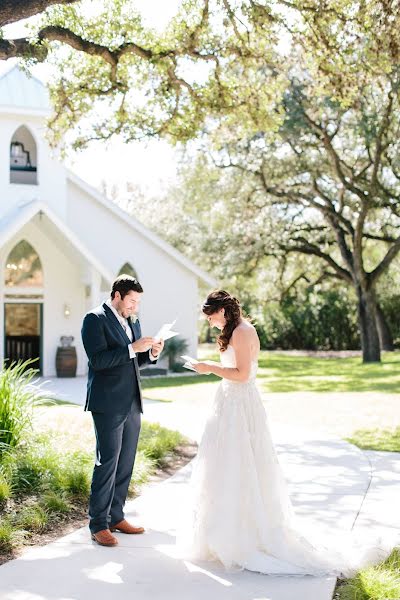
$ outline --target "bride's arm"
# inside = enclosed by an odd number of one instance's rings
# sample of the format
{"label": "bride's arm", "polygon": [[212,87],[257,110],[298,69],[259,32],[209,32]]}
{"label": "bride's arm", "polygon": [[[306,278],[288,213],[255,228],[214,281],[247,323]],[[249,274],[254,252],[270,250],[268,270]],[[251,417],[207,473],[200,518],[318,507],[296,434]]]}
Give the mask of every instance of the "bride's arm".
{"label": "bride's arm", "polygon": [[252,333],[250,329],[238,328],[234,330],[230,343],[234,348],[236,360],[236,367],[225,367],[213,361],[200,362],[194,365],[197,372],[202,373],[212,373],[222,378],[234,381],[241,382],[247,381],[250,375],[251,367],[251,351]]}

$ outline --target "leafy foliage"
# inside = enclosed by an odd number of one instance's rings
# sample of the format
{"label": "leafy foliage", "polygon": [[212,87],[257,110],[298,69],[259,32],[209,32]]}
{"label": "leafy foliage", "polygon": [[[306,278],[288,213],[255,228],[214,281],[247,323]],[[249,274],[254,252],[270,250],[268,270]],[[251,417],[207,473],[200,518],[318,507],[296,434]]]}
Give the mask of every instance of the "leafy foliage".
{"label": "leafy foliage", "polygon": [[33,408],[50,400],[40,388],[34,385],[32,381],[37,373],[37,370],[29,366],[36,361],[33,360],[23,362],[13,363],[7,367],[5,365],[0,373],[0,461],[3,454],[19,445],[28,431],[31,429],[32,421]]}
{"label": "leafy foliage", "polygon": [[179,432],[166,429],[157,423],[148,423],[145,428],[141,432],[138,449],[146,454],[146,456],[152,460],[157,464],[161,464],[168,454],[174,451],[175,448],[185,442],[185,438]]}
{"label": "leafy foliage", "polygon": [[38,13],[29,36],[18,40],[0,40],[0,58],[23,57],[27,64],[46,60],[53,66],[52,95],[56,110],[52,124],[55,139],[60,140],[63,133],[73,127],[74,146],[82,147],[91,139],[107,139],[116,133],[127,140],[150,136],[166,136],[173,140],[187,141],[218,122],[224,127],[235,127],[241,136],[259,131],[275,131],[282,116],[275,103],[287,86],[288,74],[299,67],[307,72],[312,82],[312,97],[321,97],[327,94],[344,107],[355,106],[362,89],[371,84],[377,73],[388,73],[399,60],[399,11],[397,5],[377,0],[362,3],[351,0],[303,1],[293,0],[231,2],[227,0],[184,0],[165,30],[159,33],[144,25],[134,0],[97,0],[91,3],[71,0],[48,0],[31,9],[23,1],[11,11],[7,3],[0,10],[0,26]]}
{"label": "leafy foliage", "polygon": [[[184,339],[179,337],[175,337],[166,341],[164,350],[164,354],[168,359],[168,369],[174,370],[175,366],[179,363],[178,359],[180,355],[186,351],[188,347],[188,342]],[[182,364],[181,358],[180,363]]]}

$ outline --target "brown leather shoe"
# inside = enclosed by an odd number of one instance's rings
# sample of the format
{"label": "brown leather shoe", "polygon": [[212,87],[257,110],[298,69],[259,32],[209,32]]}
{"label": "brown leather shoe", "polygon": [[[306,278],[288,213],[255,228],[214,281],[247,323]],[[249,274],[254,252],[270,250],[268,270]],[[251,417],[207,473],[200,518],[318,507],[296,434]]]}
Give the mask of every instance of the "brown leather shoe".
{"label": "brown leather shoe", "polygon": [[118,545],[118,541],[117,538],[112,535],[109,529],[105,529],[95,533],[92,533],[91,536],[92,540],[96,542],[100,545],[110,547]]}
{"label": "brown leather shoe", "polygon": [[143,527],[136,527],[132,525],[124,519],[118,523],[112,526],[110,526],[110,531],[113,532],[118,531],[122,533],[129,534],[141,534],[145,531]]}

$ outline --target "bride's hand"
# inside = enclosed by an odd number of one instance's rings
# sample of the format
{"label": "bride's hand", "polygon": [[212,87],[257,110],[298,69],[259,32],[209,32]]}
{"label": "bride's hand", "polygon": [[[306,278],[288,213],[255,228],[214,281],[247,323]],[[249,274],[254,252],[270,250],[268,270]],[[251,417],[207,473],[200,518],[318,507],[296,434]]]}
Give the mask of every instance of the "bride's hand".
{"label": "bride's hand", "polygon": [[198,362],[192,365],[196,372],[200,374],[209,374],[210,372],[210,365],[205,362]]}

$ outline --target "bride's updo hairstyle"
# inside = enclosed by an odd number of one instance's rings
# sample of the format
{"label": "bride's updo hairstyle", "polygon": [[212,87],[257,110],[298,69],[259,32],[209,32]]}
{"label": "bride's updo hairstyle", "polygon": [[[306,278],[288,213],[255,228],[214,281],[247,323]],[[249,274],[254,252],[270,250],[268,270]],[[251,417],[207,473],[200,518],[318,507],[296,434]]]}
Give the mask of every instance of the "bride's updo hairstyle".
{"label": "bride's updo hairstyle", "polygon": [[223,290],[217,290],[210,293],[207,298],[202,307],[202,311],[205,315],[210,316],[224,307],[226,323],[222,331],[217,340],[221,352],[224,352],[227,348],[233,332],[238,325],[242,316],[242,311],[241,306],[238,300],[227,292]]}

